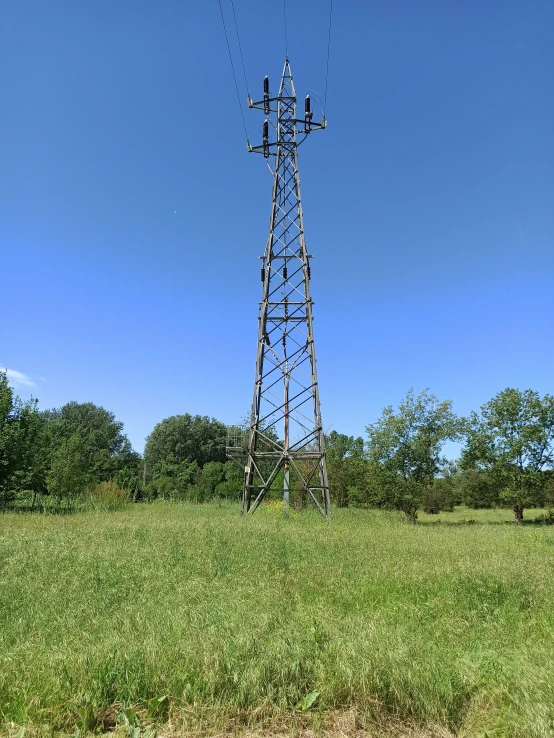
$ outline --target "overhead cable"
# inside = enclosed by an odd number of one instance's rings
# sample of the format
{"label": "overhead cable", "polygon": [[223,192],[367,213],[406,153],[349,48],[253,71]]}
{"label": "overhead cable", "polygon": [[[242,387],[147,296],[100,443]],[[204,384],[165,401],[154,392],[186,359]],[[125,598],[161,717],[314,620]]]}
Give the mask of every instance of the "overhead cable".
{"label": "overhead cable", "polygon": [[234,2],[231,0],[231,4],[233,13],[234,21],[238,43],[239,50],[242,66],[245,83],[246,88],[246,92],[248,95],[249,90],[245,68],[239,32],[235,11]]}
{"label": "overhead cable", "polygon": [[227,45],[230,62],[238,101],[241,117],[246,138],[248,141],[248,135],[245,123],[245,120],[241,102],[240,101],[240,96],[231,51],[222,8],[221,1],[222,0],[218,0],[219,7],[223,26],[224,33]]}
{"label": "overhead cable", "polygon": [[283,11],[284,25],[285,47],[285,58],[288,59],[288,52],[287,31],[286,10],[286,0],[283,0]]}
{"label": "overhead cable", "polygon": [[325,88],[323,113],[325,114],[326,110],[327,93],[328,83],[329,63],[331,38],[332,18],[333,4],[333,0],[330,0],[329,24],[328,37],[327,61],[326,64],[326,73]]}

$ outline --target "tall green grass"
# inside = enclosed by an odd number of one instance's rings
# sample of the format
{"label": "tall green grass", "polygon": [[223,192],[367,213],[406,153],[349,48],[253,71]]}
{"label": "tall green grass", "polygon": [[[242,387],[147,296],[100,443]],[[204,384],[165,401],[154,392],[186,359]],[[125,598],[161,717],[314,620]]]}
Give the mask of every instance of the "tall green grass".
{"label": "tall green grass", "polygon": [[387,715],[399,722],[443,725],[459,736],[554,736],[554,530],[548,526],[487,524],[484,512],[474,525],[465,525],[458,511],[458,525],[406,524],[397,514],[355,510],[336,511],[330,524],[308,512],[283,520],[271,505],[245,520],[235,506],[164,504],[128,506],[124,511],[55,516],[12,514],[0,515],[0,718],[4,723],[46,725],[53,731],[73,732],[84,708],[99,716],[114,706],[145,705],[153,698],[168,695],[173,719],[202,720],[213,727],[230,721],[256,724],[268,717],[306,710],[312,712],[355,707],[369,722]]}

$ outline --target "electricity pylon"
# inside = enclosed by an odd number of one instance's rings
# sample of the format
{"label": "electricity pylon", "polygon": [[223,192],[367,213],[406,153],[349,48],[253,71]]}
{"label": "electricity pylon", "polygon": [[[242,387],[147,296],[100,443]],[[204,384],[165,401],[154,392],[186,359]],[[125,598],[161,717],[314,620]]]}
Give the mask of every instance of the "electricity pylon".
{"label": "electricity pylon", "polygon": [[[264,79],[263,101],[254,102],[248,97],[249,107],[263,110],[266,115],[261,146],[248,146],[249,151],[263,154],[266,160],[274,156],[274,179],[269,235],[261,267],[263,290],[260,306],[255,379],[250,424],[242,449],[245,466],[242,511],[253,512],[269,490],[282,490],[285,510],[288,511],[290,490],[298,491],[310,497],[325,518],[331,513],[316,365],[310,285],[311,267],[305,241],[298,168],[298,147],[312,131],[325,129],[325,117],[320,123],[314,122],[309,95],[305,100],[304,118],[296,118],[296,96],[288,58],[285,62],[277,97],[270,97],[268,77]],[[236,456],[241,443],[228,441],[228,456]]]}

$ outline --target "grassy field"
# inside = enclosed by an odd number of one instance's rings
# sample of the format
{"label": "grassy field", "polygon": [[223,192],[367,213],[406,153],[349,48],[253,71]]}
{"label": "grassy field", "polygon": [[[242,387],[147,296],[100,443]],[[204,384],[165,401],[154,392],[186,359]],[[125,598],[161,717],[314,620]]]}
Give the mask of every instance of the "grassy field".
{"label": "grassy field", "polygon": [[[110,730],[121,708],[133,705],[142,719],[148,706],[157,705],[162,734],[246,729],[300,735],[304,729],[341,735],[415,735],[544,738],[554,736],[554,529],[548,525],[509,526],[510,511],[461,511],[422,518],[421,525],[409,526],[397,514],[357,510],[335,511],[330,525],[314,514],[294,515],[287,521],[270,505],[251,519],[240,518],[238,508],[168,504],[135,505],[124,511],[60,516],[9,514],[0,515],[0,731],[15,736],[19,726],[27,725],[27,735]],[[128,735],[140,721],[132,712]]]}

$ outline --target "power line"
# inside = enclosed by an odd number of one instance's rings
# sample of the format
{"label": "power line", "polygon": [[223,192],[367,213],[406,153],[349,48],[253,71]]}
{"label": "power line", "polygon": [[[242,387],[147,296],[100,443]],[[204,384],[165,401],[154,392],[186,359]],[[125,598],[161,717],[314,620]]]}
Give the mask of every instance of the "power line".
{"label": "power line", "polygon": [[333,0],[330,0],[329,26],[328,37],[327,61],[326,64],[326,79],[325,83],[324,106],[323,112],[325,115],[326,108],[327,94],[328,80],[329,64],[330,50],[331,36],[332,18],[333,4]]}
{"label": "power line", "polygon": [[287,32],[286,10],[286,0],[283,0],[283,12],[284,24],[285,46],[285,56],[287,60],[288,58],[288,53]]}
{"label": "power line", "polygon": [[237,37],[240,55],[244,77],[247,96],[249,91],[249,90],[245,68],[241,45],[239,32],[238,27],[233,0],[231,0],[231,4],[233,13],[234,21]]}
{"label": "power line", "polygon": [[240,112],[246,139],[248,139],[248,135],[245,123],[245,120],[240,100],[240,96],[237,81],[229,42],[225,24],[223,12],[221,4],[221,0],[218,0],[219,7],[223,26],[224,33],[227,45],[230,62],[238,101]]}

